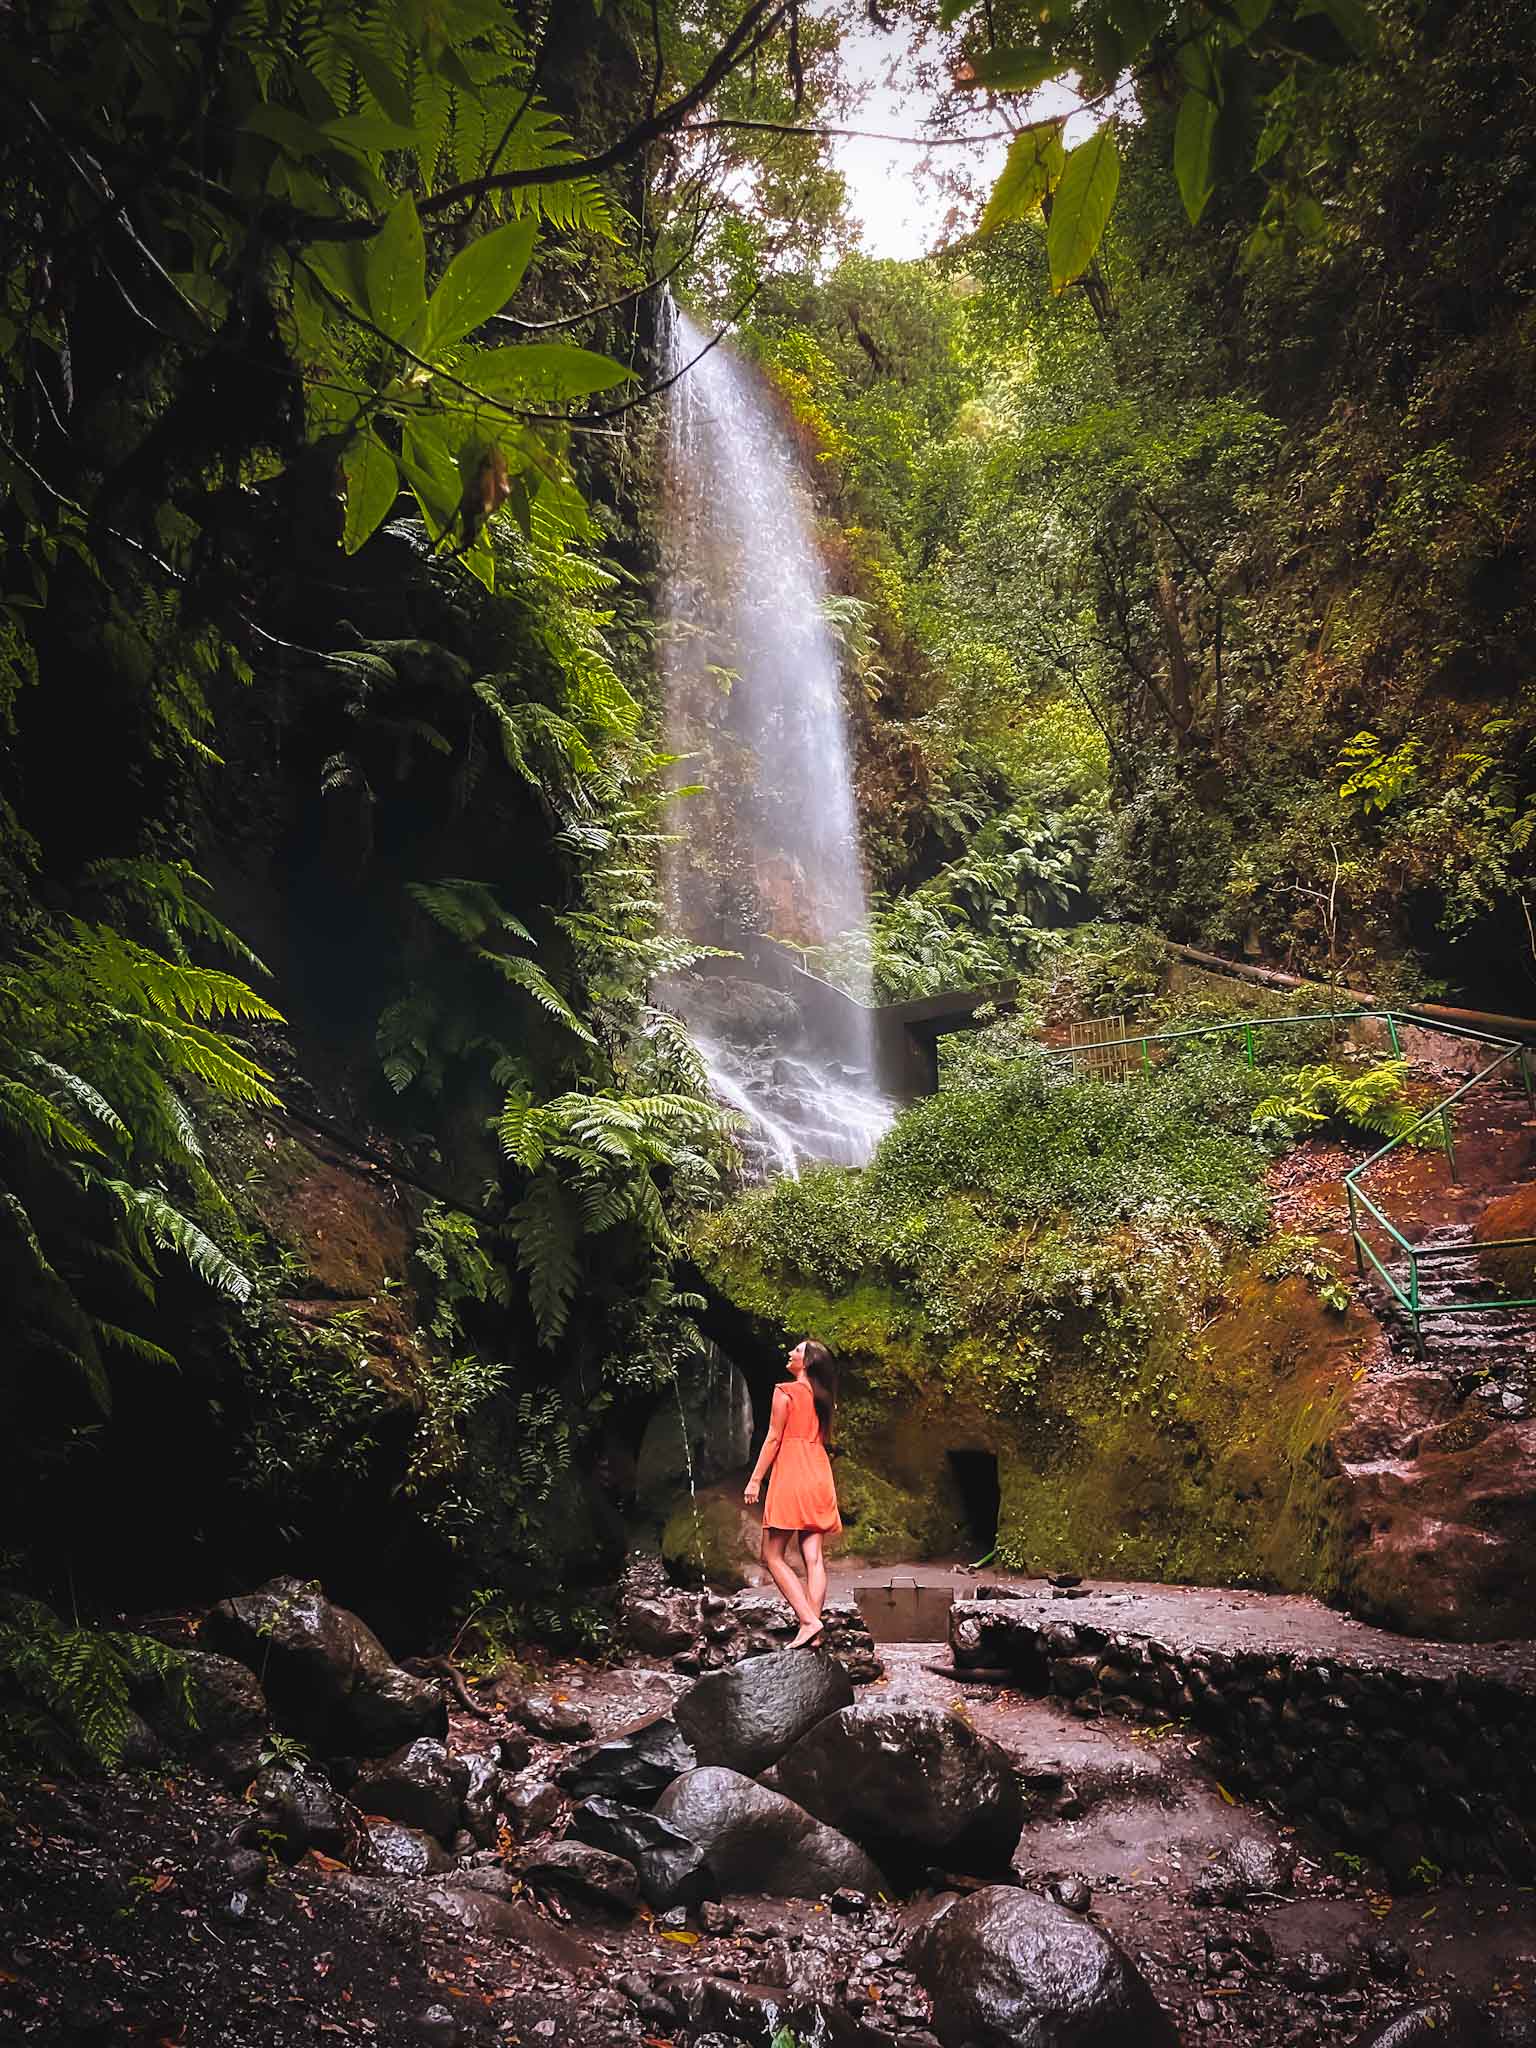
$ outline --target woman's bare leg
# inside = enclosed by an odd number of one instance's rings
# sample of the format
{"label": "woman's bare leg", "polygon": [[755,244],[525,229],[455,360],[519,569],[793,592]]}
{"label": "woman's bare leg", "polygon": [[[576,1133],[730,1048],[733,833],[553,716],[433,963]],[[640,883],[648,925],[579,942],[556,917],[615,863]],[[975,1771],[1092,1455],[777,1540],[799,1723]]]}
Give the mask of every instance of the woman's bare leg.
{"label": "woman's bare leg", "polygon": [[802,1554],[806,1568],[807,1598],[819,1619],[825,1606],[827,1593],[827,1572],[823,1549],[823,1538],[821,1532],[803,1531],[801,1535]]}
{"label": "woman's bare leg", "polygon": [[801,1632],[797,1642],[805,1638],[807,1631],[814,1631],[818,1625],[818,1618],[806,1595],[799,1578],[788,1564],[785,1555],[788,1532],[766,1528],[763,1535],[762,1561],[801,1624]]}

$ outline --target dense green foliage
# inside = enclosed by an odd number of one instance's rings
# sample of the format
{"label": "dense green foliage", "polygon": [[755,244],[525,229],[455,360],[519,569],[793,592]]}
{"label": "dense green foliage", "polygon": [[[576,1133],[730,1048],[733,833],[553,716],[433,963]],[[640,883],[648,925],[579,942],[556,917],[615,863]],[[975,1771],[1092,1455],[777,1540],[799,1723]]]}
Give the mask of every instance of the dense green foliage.
{"label": "dense green foliage", "polygon": [[[719,282],[750,272],[784,221],[813,243],[837,211],[819,143],[796,144],[744,204],[718,187],[766,157],[754,137],[724,134],[703,180],[676,132],[698,111],[781,116],[831,89],[836,35],[775,6],[578,9],[361,0],[346,9],[168,6],[100,11],[47,0],[10,21],[0,199],[9,228],[0,318],[0,706],[10,743],[0,798],[0,1190],[12,1340],[2,1394],[7,1533],[42,1586],[131,1580],[137,1557],[170,1588],[294,1559],[368,1583],[416,1550],[544,1576],[600,1564],[619,1538],[580,1479],[612,1401],[645,1396],[697,1347],[696,1302],[674,1284],[673,1217],[713,1195],[733,1155],[689,1045],[645,1003],[647,980],[688,960],[658,929],[658,773],[641,516],[652,276],[685,262]],[[72,1464],[96,1478],[83,1519],[55,1479]],[[228,927],[261,934],[272,975]]]}
{"label": "dense green foliage", "polygon": [[[8,16],[0,378],[0,1196],[11,1339],[0,1400],[0,1489],[29,1583],[192,1588],[276,1567],[526,1601],[617,1554],[624,1529],[591,1474],[701,1342],[678,1242],[736,1299],[884,1361],[891,1395],[922,1345],[938,1345],[955,1391],[1018,1412],[1069,1356],[1155,1408],[1169,1331],[1193,1328],[1267,1224],[1261,1171],[1272,1148],[1318,1129],[1396,1135],[1416,1114],[1393,1067],[1349,1068],[1324,1033],[1261,1066],[1197,1047],[1127,1081],[1056,1085],[1030,1041],[1083,1013],[1163,1023],[1200,1007],[1166,988],[1164,937],[1293,965],[1328,988],[1406,986],[1524,1010],[1536,975],[1536,705],[1528,665],[1533,467],[1531,9],[1399,0],[1162,11],[1114,0],[899,8],[964,69],[937,114],[951,128],[988,98],[1019,136],[976,229],[913,265],[854,253],[820,125],[841,109],[839,41],[863,11],[722,0],[277,6],[39,0]],[[664,930],[655,638],[655,279],[742,328],[816,486],[875,906],[869,947],[884,997],[1016,979],[1016,1017],[946,1055],[946,1091],[903,1118],[865,1175],[823,1174],[730,1202],[736,1155],[691,1045],[648,995],[690,958]],[[1099,125],[1068,140],[1015,95],[1070,72]],[[13,1680],[68,1722],[67,1643]],[[1259,1285],[1334,1287],[1325,1260],[1269,1247]],[[107,1649],[86,1674],[110,1710],[128,1668]],[[910,1527],[866,1472],[868,1510]]]}

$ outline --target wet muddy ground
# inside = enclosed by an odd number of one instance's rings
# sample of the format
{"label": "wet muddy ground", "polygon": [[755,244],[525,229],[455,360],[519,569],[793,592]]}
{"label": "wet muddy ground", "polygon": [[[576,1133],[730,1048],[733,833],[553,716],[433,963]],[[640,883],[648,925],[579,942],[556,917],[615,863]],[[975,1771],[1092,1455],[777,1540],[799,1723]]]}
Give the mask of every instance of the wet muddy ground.
{"label": "wet muddy ground", "polygon": [[[246,1809],[193,1775],[153,1774],[82,1785],[10,1786],[0,1818],[0,2041],[196,2048],[271,2048],[335,2038],[436,2048],[687,2042],[666,1999],[676,1973],[715,1979],[717,2008],[764,2048],[776,2019],[821,2002],[852,2018],[854,2044],[931,2048],[925,1999],[905,1968],[907,1944],[943,1896],[933,1891],[843,1914],[819,1902],[730,1899],[723,1934],[642,1917],[620,1922],[503,1884],[503,1896],[455,1890],[450,1880],[361,1879],[311,1857],[256,1884],[232,1878],[225,1843]],[[1009,1750],[1029,1787],[1031,1812],[1014,1866],[1020,1883],[1077,1897],[1137,1960],[1186,2041],[1259,2048],[1354,2042],[1369,2020],[1449,1989],[1511,2014],[1536,1984],[1536,1894],[1498,1883],[1390,1897],[1371,1874],[1236,1798],[1201,1766],[1186,1729],[1080,1719],[1057,1703],[955,1682],[939,1645],[885,1646],[887,1677],[861,1693],[954,1710]],[[668,1708],[686,1680],[634,1662],[608,1669],[558,1664],[544,1676],[606,1736]],[[1202,1887],[1234,1860],[1274,1885],[1236,1907],[1212,1904]],[[1161,1628],[1201,1626],[1200,1593],[1143,1587]],[[486,1744],[486,1724],[456,1714],[452,1739],[465,1750]],[[564,1752],[544,1743],[525,1775],[548,1777]],[[1295,1622],[1321,1628],[1338,1619],[1320,1610]]]}

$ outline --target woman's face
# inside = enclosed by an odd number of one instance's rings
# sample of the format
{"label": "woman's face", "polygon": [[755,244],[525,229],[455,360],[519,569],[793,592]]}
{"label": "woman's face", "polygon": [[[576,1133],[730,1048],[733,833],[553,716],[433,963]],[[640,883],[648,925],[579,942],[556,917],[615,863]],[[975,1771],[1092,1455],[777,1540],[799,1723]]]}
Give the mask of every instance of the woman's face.
{"label": "woman's face", "polygon": [[793,1349],[788,1356],[788,1367],[791,1372],[798,1375],[805,1370],[804,1351],[805,1347],[803,1343]]}

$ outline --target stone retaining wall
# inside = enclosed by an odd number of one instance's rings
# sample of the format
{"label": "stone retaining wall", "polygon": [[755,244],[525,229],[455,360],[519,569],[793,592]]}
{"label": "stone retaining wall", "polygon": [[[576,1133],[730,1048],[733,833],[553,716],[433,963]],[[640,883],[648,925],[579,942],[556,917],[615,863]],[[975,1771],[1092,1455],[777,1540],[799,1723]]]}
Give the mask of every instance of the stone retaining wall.
{"label": "stone retaining wall", "polygon": [[1526,1687],[1484,1672],[1460,1670],[1430,1675],[1352,1651],[1342,1657],[1280,1645],[1227,1649],[1177,1645],[1069,1618],[1046,1618],[1001,1599],[958,1602],[951,1617],[951,1647],[957,1669],[1003,1669],[1022,1690],[1058,1697],[1083,1717],[1106,1713],[1150,1723],[1186,1722],[1201,1736],[1200,1755],[1221,1783],[1321,1832],[1328,1840],[1381,1865],[1394,1886],[1433,1880],[1437,1871],[1458,1875],[1498,1873],[1524,1883],[1536,1875],[1536,1696]]}

